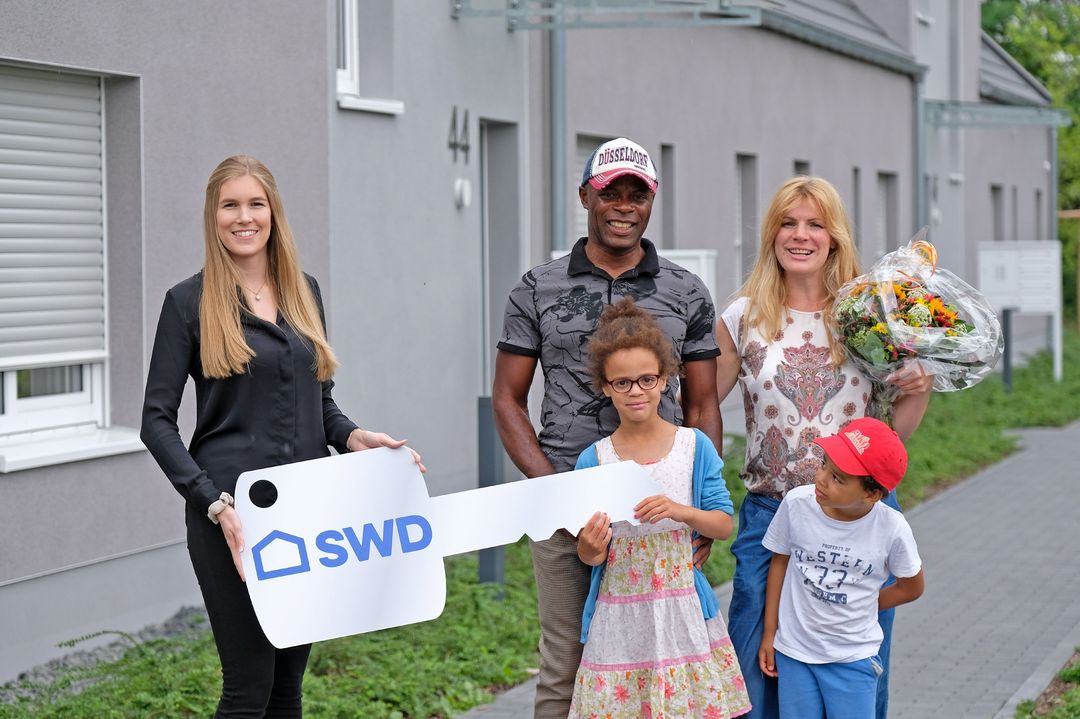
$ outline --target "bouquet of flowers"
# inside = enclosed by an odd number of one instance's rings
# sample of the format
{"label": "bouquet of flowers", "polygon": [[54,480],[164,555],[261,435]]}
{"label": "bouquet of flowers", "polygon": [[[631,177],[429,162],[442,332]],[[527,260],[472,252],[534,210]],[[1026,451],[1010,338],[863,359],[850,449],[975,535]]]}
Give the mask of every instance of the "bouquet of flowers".
{"label": "bouquet of flowers", "polygon": [[923,372],[934,375],[934,390],[948,392],[973,386],[991,372],[1002,353],[1004,342],[997,316],[981,293],[949,271],[938,267],[936,250],[925,238],[925,228],[905,246],[885,255],[865,274],[844,285],[834,306],[834,332],[851,360],[880,385],[892,373],[913,363],[920,365]]}

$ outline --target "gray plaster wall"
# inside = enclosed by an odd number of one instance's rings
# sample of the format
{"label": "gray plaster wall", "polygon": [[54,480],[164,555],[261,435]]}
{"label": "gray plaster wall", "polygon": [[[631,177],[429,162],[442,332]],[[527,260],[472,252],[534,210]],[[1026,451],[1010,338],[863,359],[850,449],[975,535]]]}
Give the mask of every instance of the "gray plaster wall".
{"label": "gray plaster wall", "polygon": [[[499,19],[451,19],[448,7],[412,1],[392,3],[390,23],[374,31],[390,35],[378,60],[391,76],[370,91],[405,102],[402,115],[390,115],[339,109],[329,96],[331,151],[329,162],[331,219],[330,252],[331,303],[336,309],[330,321],[330,339],[341,362],[335,393],[340,406],[362,426],[407,438],[424,457],[431,494],[477,486],[477,396],[490,394],[490,381],[483,378],[483,354],[494,352],[489,334],[482,326],[482,223],[484,218],[478,125],[482,121],[516,128],[517,200],[518,229],[490,239],[500,247],[521,257],[491,281],[499,323],[507,289],[527,267],[526,250],[535,240],[524,233],[534,194],[542,191],[525,168],[533,165],[528,140],[543,118],[529,111],[532,74],[530,43],[539,41],[538,33],[509,33]],[[458,107],[458,131],[468,110],[470,153],[453,158],[448,139],[453,106]],[[472,204],[460,209],[455,205],[454,182],[460,179],[472,186]]]}
{"label": "gray plaster wall", "polygon": [[[974,102],[979,101],[978,77],[979,55],[981,44],[981,0],[915,0],[912,12],[918,12],[924,21],[914,23],[913,41],[909,48],[919,62],[929,67],[924,83],[926,99]],[[860,1],[860,6],[873,4]]]}
{"label": "gray plaster wall", "polygon": [[855,0],[855,4],[859,11],[872,21],[900,46],[911,50],[913,41],[914,27],[916,23],[915,15],[917,11],[914,5],[926,3],[927,0],[920,0],[917,4],[910,0],[892,0],[888,2],[881,2],[877,0]]}
{"label": "gray plaster wall", "polygon": [[[975,285],[978,277],[978,242],[993,240],[994,234],[990,184],[1002,187],[1002,234],[1005,242],[1038,240],[1057,242],[1057,238],[1050,235],[1050,213],[1057,211],[1056,199],[1050,200],[1049,128],[977,128],[966,131],[967,168],[966,177],[970,178],[965,187],[966,244],[964,272],[961,276],[972,278]],[[1012,322],[1013,357],[1019,362],[1027,355],[1052,346],[1052,334],[1048,315],[1015,315]],[[1041,218],[1036,217],[1036,189],[1041,192]]]}
{"label": "gray plaster wall", "polygon": [[[138,427],[143,383],[164,290],[202,267],[202,200],[208,174],[221,159],[236,152],[257,155],[276,173],[306,269],[321,277],[330,292],[328,146],[329,4],[275,0],[193,0],[183,3],[134,0],[74,3],[63,0],[4,0],[0,14],[0,61],[105,76],[105,105],[109,343],[109,421],[116,426]],[[143,603],[178,604],[198,597],[184,553],[163,550],[183,543],[182,502],[147,452],[143,452],[0,475],[0,599],[5,619],[23,623],[19,648],[0,647],[0,680],[20,661],[30,664],[57,650],[48,637],[66,638],[101,628],[128,629],[144,615],[120,610],[134,587],[159,587],[156,597],[142,596]],[[115,573],[115,581],[86,581],[86,568],[107,559],[112,567],[131,566],[134,571]],[[43,612],[26,585],[47,580],[48,590],[62,597]],[[107,607],[112,600],[118,609],[118,623],[101,626],[88,607]],[[182,424],[189,431],[192,421],[189,397]],[[175,576],[188,577],[178,591]],[[139,554],[161,561],[139,561]]]}
{"label": "gray plaster wall", "polygon": [[[995,129],[977,128],[968,130],[966,140],[969,182],[966,187],[968,219],[968,236],[971,243],[993,239],[990,184],[1002,186],[1005,197],[1004,241],[1050,240],[1048,214],[1057,203],[1048,201],[1050,189],[1049,142],[1049,129],[1041,127]],[[1035,220],[1035,190],[1041,190],[1042,214],[1041,223]],[[1012,198],[1013,187],[1017,190],[1017,211],[1015,218]],[[1041,227],[1042,236],[1036,236],[1036,227]],[[973,245],[970,254],[973,261],[976,257]]]}
{"label": "gray plaster wall", "polygon": [[[887,249],[873,237],[877,172],[895,173],[897,180],[896,236],[906,241],[914,229],[914,95],[912,78],[765,30],[717,27],[692,29],[608,30],[568,34],[569,134],[628,135],[658,158],[661,143],[674,146],[676,178],[661,178],[661,194],[672,184],[676,187],[677,237],[666,246],[718,249],[717,298],[719,305],[737,288],[735,234],[736,154],[756,155],[758,166],[756,225],[779,185],[793,175],[795,159],[810,161],[810,173],[824,177],[836,185],[851,213],[854,202],[853,167],[860,167],[861,226],[856,228],[866,265]],[[647,63],[634,49],[650,47]],[[660,231],[655,217],[649,225],[655,235]],[[567,162],[574,163],[570,146]]]}

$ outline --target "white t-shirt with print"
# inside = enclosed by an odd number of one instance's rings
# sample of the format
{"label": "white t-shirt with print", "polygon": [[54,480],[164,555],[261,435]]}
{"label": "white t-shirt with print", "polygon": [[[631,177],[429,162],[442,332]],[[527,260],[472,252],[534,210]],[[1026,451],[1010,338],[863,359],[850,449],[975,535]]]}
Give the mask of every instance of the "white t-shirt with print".
{"label": "white t-shirt with print", "polygon": [[912,577],[920,571],[921,561],[910,526],[901,513],[879,501],[868,514],[854,521],[840,521],[828,517],[817,502],[813,484],[788,491],[763,539],[763,546],[772,552],[790,556],[780,601],[778,627],[774,642],[775,649],[796,660],[812,664],[853,662],[878,654],[883,632],[878,623],[878,593],[890,574],[899,577]]}

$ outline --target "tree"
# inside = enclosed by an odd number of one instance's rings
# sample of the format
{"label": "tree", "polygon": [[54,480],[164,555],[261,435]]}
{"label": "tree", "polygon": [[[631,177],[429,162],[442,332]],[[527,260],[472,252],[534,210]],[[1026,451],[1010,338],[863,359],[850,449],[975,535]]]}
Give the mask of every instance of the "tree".
{"label": "tree", "polygon": [[[1025,68],[1043,83],[1050,92],[1054,105],[1065,109],[1071,116],[1072,124],[1058,131],[1058,178],[1059,184],[1058,207],[1062,209],[1080,209],[1080,2],[1076,0],[985,0],[981,8],[983,29]],[[1073,317],[1076,313],[1077,259],[1077,230],[1071,221],[1059,226],[1059,238],[1062,242],[1065,312]]]}

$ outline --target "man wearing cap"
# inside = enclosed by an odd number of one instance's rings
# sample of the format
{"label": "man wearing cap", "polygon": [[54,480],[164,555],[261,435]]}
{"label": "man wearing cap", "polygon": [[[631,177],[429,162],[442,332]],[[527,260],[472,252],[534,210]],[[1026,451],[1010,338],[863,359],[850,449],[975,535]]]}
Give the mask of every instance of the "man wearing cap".
{"label": "man wearing cap", "polygon": [[[579,239],[569,254],[529,270],[509,295],[497,356],[492,394],[496,425],[507,453],[526,478],[573,470],[580,451],[618,428],[618,415],[608,399],[593,390],[586,368],[586,345],[604,307],[628,296],[654,316],[683,361],[685,375],[679,383],[670,382],[659,407],[660,415],[673,423],[700,428],[721,449],[722,425],[715,389],[715,359],[719,354],[714,333],[715,310],[704,283],[691,272],[659,256],[654,245],[644,237],[658,185],[656,169],[648,153],[631,140],[620,138],[599,145],[585,165],[578,197],[588,214],[588,236]],[[574,536],[561,530],[549,540],[531,543],[539,603],[541,664],[535,706],[536,719],[566,718],[581,653],[581,616],[589,586],[590,569],[577,558]],[[545,376],[539,437],[529,418],[528,396],[538,360]],[[700,564],[709,554],[707,545],[695,557]]]}

